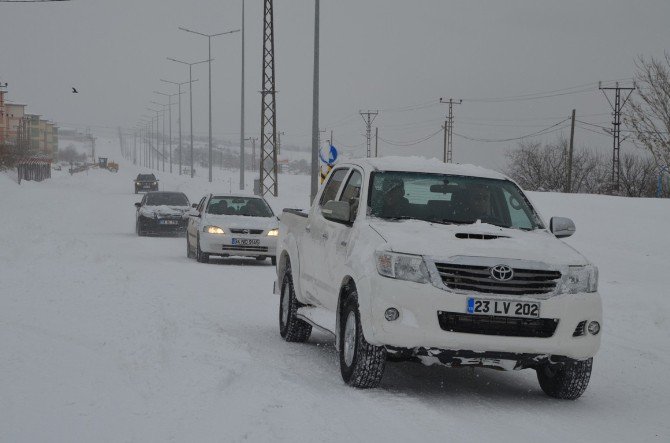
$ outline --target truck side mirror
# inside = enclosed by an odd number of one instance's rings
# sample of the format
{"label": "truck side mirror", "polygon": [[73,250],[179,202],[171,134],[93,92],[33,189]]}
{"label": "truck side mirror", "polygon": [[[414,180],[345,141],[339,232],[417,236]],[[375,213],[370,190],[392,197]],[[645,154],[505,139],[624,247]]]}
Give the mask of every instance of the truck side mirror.
{"label": "truck side mirror", "polygon": [[198,207],[198,203],[194,203],[190,206],[193,208],[197,208]]}
{"label": "truck side mirror", "polygon": [[576,232],[576,228],[574,223],[571,219],[563,217],[552,217],[550,221],[550,231],[558,238],[563,238],[572,236]]}
{"label": "truck side mirror", "polygon": [[351,215],[351,207],[349,202],[339,201],[335,201],[331,200],[326,203],[321,210],[324,217],[325,218],[332,221],[342,223],[349,223]]}
{"label": "truck side mirror", "polygon": [[138,208],[142,207],[141,206],[141,203],[139,202],[137,202],[133,205]]}

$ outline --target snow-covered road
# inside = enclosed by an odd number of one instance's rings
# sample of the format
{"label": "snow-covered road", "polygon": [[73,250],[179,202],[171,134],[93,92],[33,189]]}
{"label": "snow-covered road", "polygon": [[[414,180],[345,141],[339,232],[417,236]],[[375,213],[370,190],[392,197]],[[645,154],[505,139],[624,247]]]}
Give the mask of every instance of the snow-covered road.
{"label": "snow-covered road", "polygon": [[[412,363],[389,363],[381,388],[362,392],[348,387],[340,379],[337,357],[329,336],[316,334],[307,344],[285,343],[277,332],[277,298],[271,294],[275,269],[266,261],[224,259],[205,265],[186,258],[184,238],[138,238],[134,233],[134,196],[131,180],[139,170],[122,161],[119,174],[96,170],[72,176],[64,172],[43,183],[16,184],[5,175],[0,176],[0,441],[415,441],[631,441],[670,442],[670,290],[667,283],[670,266],[670,202],[580,195],[532,194],[545,216],[562,215],[575,219],[579,233],[569,240],[600,267],[605,314],[603,346],[595,361],[591,384],[583,397],[574,402],[549,399],[540,391],[534,373],[428,367]],[[274,208],[306,206],[307,177],[282,175],[283,197],[271,202]],[[195,202],[210,188],[209,183],[160,173],[161,190],[183,190]],[[225,191],[238,179],[235,171],[218,174],[218,189]],[[108,144],[110,160],[119,157],[113,142]]]}

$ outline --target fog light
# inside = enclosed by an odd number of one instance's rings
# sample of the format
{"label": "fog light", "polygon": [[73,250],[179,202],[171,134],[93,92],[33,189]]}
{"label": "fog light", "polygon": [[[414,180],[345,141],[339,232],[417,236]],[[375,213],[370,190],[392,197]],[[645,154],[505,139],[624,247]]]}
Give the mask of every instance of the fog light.
{"label": "fog light", "polygon": [[393,308],[388,308],[385,312],[385,319],[388,321],[392,321],[397,320],[399,316],[399,312],[397,309]]}
{"label": "fog light", "polygon": [[593,335],[597,335],[600,331],[600,324],[596,321],[591,321],[588,326],[588,331]]}

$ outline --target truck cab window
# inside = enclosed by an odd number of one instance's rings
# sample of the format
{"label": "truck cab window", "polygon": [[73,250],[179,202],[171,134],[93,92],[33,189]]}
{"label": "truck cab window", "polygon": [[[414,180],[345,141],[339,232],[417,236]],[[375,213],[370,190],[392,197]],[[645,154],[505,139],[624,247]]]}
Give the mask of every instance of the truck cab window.
{"label": "truck cab window", "polygon": [[340,168],[342,169],[337,169],[331,172],[329,179],[324,189],[319,202],[319,206],[323,206],[327,202],[336,198],[337,192],[341,185],[345,177],[348,170],[347,168]]}
{"label": "truck cab window", "polygon": [[352,210],[351,212],[352,216],[350,221],[352,222],[355,220],[359,204],[362,180],[362,176],[360,172],[354,170],[349,178],[340,198],[340,201],[348,202],[351,206]]}

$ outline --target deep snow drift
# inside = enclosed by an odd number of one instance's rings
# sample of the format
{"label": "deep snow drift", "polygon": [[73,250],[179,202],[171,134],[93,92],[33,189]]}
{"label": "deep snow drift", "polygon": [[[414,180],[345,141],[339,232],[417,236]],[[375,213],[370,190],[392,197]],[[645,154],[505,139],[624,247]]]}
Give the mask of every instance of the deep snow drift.
{"label": "deep snow drift", "polygon": [[[381,388],[363,392],[345,386],[340,377],[336,354],[329,336],[315,334],[307,344],[288,344],[278,334],[277,297],[272,295],[273,266],[250,259],[214,259],[207,266],[186,258],[184,238],[138,238],[134,233],[135,196],[131,182],[140,169],[122,161],[119,174],[96,170],[73,175],[57,170],[49,182],[17,184],[0,173],[0,441],[410,441],[428,439],[435,441],[670,441],[670,374],[670,289],[667,282],[670,269],[670,200],[531,193],[531,197],[545,217],[559,215],[574,218],[578,234],[566,240],[600,267],[600,289],[604,303],[603,347],[596,358],[591,383],[584,396],[575,402],[551,400],[541,392],[533,371],[507,372],[422,366],[414,363],[389,363]],[[158,172],[161,189],[182,191],[195,203],[206,192],[237,192],[238,172],[214,170],[216,183]],[[281,198],[269,201],[274,208],[307,206],[308,177],[280,176]],[[116,143],[100,141],[97,149],[116,162],[120,157]]]}

